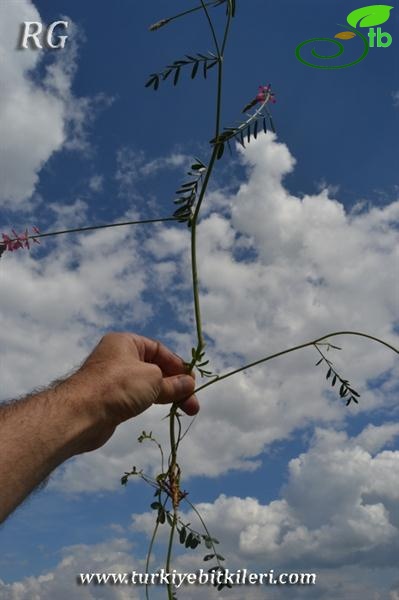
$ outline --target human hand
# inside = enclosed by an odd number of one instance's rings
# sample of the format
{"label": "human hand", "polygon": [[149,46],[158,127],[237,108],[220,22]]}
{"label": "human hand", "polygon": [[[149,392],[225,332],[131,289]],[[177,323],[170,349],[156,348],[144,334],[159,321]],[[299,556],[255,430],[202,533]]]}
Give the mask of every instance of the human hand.
{"label": "human hand", "polygon": [[120,423],[143,412],[153,404],[178,403],[180,408],[189,415],[195,415],[199,409],[198,399],[193,395],[195,384],[193,373],[188,375],[184,361],[159,342],[139,335],[126,333],[110,333],[105,335],[77,372],[66,383],[76,386],[77,408],[80,414],[84,413],[95,422],[95,427],[90,427],[90,434],[83,451],[92,450],[104,444],[109,438]]}

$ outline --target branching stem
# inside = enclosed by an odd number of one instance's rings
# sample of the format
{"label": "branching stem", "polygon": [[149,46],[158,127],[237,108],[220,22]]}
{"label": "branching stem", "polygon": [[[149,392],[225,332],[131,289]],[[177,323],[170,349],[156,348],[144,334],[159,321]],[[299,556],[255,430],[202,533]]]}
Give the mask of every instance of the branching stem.
{"label": "branching stem", "polygon": [[[77,233],[90,231],[104,229],[126,226],[134,225],[149,224],[172,221],[178,221],[178,217],[165,217],[163,218],[151,219],[130,221],[107,224],[89,226],[62,230],[50,232],[46,233],[34,234],[27,236],[27,239],[36,239],[50,237],[72,233]],[[10,241],[17,241],[13,237]],[[1,240],[0,243],[1,246]]]}
{"label": "branching stem", "polygon": [[388,343],[376,337],[361,332],[351,331],[340,331],[336,332],[330,333],[319,338],[293,347],[268,356],[248,364],[244,366],[229,372],[222,375],[218,375],[212,380],[199,387],[195,391],[195,393],[206,388],[215,383],[223,380],[243,371],[278,357],[307,347],[316,345],[320,342],[328,338],[343,335],[359,336],[365,338],[378,342],[399,355],[399,349]]}

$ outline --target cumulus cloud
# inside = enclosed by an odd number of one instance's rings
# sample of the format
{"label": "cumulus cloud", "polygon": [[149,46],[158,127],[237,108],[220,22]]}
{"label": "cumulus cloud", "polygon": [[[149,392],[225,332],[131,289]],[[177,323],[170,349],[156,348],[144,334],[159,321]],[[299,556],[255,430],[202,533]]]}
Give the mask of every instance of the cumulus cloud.
{"label": "cumulus cloud", "polygon": [[[302,592],[304,597],[333,598],[340,588],[344,598],[388,598],[388,588],[396,581],[395,567],[399,544],[399,522],[397,508],[399,481],[399,452],[386,449],[399,435],[399,424],[385,424],[378,427],[369,426],[353,439],[344,433],[329,429],[318,429],[307,451],[289,462],[287,483],[282,488],[280,498],[265,505],[255,498],[219,496],[213,503],[203,502],[198,504],[197,508],[211,533],[222,542],[220,552],[227,556],[229,569],[246,568],[263,571],[272,568],[277,572],[314,572],[318,574],[318,582],[314,590],[306,587]],[[154,513],[133,514],[132,531],[151,535]],[[380,596],[375,587],[362,590],[359,580],[371,579],[370,566],[384,574],[384,585]],[[199,558],[189,554],[178,558],[179,568],[193,568]],[[190,510],[182,514],[182,520],[201,530],[201,526],[195,513]],[[282,590],[278,593],[270,590],[271,597],[287,597]],[[167,539],[167,528],[163,533],[165,543]]]}
{"label": "cumulus cloud", "polygon": [[394,565],[399,543],[398,530],[399,523],[396,512],[391,510],[391,501],[397,501],[399,477],[399,451],[382,450],[373,455],[366,449],[378,433],[381,443],[391,441],[393,436],[399,435],[399,425],[376,428],[368,428],[352,440],[343,432],[318,429],[308,451],[290,461],[288,480],[282,491],[282,497],[265,506],[253,498],[231,498],[221,495],[214,504],[204,503],[198,507],[212,531],[223,539],[229,548],[236,548],[241,559],[267,557],[273,565],[336,567],[352,564]]}
{"label": "cumulus cloud", "polygon": [[[80,573],[129,574],[133,571],[145,573],[145,560],[136,557],[136,550],[132,553],[132,544],[125,538],[119,538],[93,545],[84,544],[66,547],[61,550],[61,559],[55,567],[37,576],[31,576],[9,584],[0,581],[0,593],[2,600],[49,600],[55,597],[65,600],[100,600],[144,600],[145,596],[143,587],[139,586],[115,584],[101,585],[81,585],[76,582]],[[334,571],[318,570],[316,584],[311,586],[238,586],[226,591],[218,592],[211,585],[197,586],[183,586],[177,593],[191,600],[242,600],[243,596],[249,600],[263,600],[265,595],[273,600],[282,600],[286,598],[312,598],[326,600],[334,600],[338,597],[348,600],[397,600],[397,589],[394,583],[389,591],[390,580],[395,577],[395,572],[385,572],[382,576],[383,583],[377,586],[371,576],[371,572],[350,567],[344,567]],[[200,562],[196,551],[175,557],[174,565],[178,573],[197,572]],[[162,600],[165,596],[165,588],[156,586],[150,589],[151,599]],[[261,569],[254,564],[253,572],[268,572],[272,567],[264,562]],[[157,561],[152,563],[151,572],[163,567],[163,561],[158,557]],[[279,569],[274,569],[275,574],[281,573]],[[253,568],[248,564],[249,569]]]}
{"label": "cumulus cloud", "polygon": [[[4,351],[1,362],[2,374],[2,400],[27,391],[38,385],[45,385],[56,376],[61,376],[77,365],[84,357],[103,331],[113,328],[123,329],[127,322],[144,324],[151,314],[151,306],[141,298],[146,286],[147,276],[138,252],[138,244],[133,231],[121,228],[113,231],[103,230],[81,237],[58,238],[50,252],[44,256],[19,252],[3,256],[1,266],[2,286],[0,318]],[[80,203],[75,208],[81,210]]]}
{"label": "cumulus cloud", "polygon": [[0,581],[0,595],[3,600],[52,600],[56,598],[60,600],[92,600],[101,598],[103,600],[139,600],[140,596],[132,586],[112,585],[81,585],[76,581],[80,573],[85,572],[108,573],[130,573],[133,569],[134,565],[144,572],[144,564],[133,557],[131,553],[131,545],[125,538],[119,538],[95,545],[84,545],[72,546],[62,549],[62,559],[53,570],[36,577],[28,577],[20,581],[8,584]]}
{"label": "cumulus cloud", "polygon": [[97,174],[92,176],[89,181],[89,187],[91,191],[96,192],[101,192],[103,188],[104,182],[104,177],[101,175]]}
{"label": "cumulus cloud", "polygon": [[[317,566],[324,575],[317,591],[295,590],[297,597],[380,599],[380,591],[357,581],[368,578],[366,567],[393,569],[398,550],[399,453],[394,449],[399,429],[394,423],[367,427],[353,439],[329,426],[343,426],[347,415],[372,414],[375,409],[390,410],[397,398],[399,370],[391,353],[374,342],[346,337],[335,341],[345,349],[329,353],[337,368],[362,394],[360,406],[346,410],[325,382],[323,367],[313,367],[318,355],[312,349],[290,355],[216,384],[200,394],[202,411],[182,446],[181,462],[185,478],[196,475],[215,477],[232,470],[256,471],[265,450],[304,427],[316,427],[316,434],[308,450],[290,462],[287,482],[279,498],[264,506],[255,498],[222,497],[199,506],[210,527],[232,551],[232,564],[258,564],[260,559],[274,566]],[[198,234],[202,313],[212,368],[220,373],[334,330],[362,329],[398,345],[397,286],[399,200],[375,209],[360,204],[350,213],[339,200],[339,189],[321,185],[317,194],[298,197],[288,191],[283,181],[297,163],[286,146],[270,134],[252,142],[238,157],[247,174],[234,193],[219,188],[208,196]],[[188,231],[186,227],[164,226],[142,235],[138,230],[117,229],[46,242],[47,252],[5,254],[1,260],[0,326],[2,331],[2,400],[19,395],[75,368],[105,329],[142,328],[154,316],[156,302],[174,313],[177,325],[152,323],[183,357],[194,343]],[[66,51],[46,58],[44,52],[14,51],[20,21],[41,19],[35,7],[27,0],[0,6],[0,77],[8,82],[0,91],[0,131],[7,144],[0,153],[1,205],[12,209],[25,208],[35,189],[42,166],[60,148],[88,152],[87,123],[106,98],[77,98],[71,90],[77,62],[77,45],[69,44]],[[156,406],[132,423],[124,423],[104,448],[69,462],[49,484],[60,490],[74,493],[116,489],[120,475],[134,464],[153,474],[159,471],[158,448],[131,443],[142,429],[151,430],[166,447],[168,431],[161,420],[166,410]],[[8,600],[84,597],[93,599],[95,591],[70,585],[81,568],[118,571],[132,568],[128,542],[121,540],[94,547],[81,546],[66,550],[64,558],[53,572],[12,584],[0,583],[0,595]],[[186,156],[178,152],[148,161],[143,153],[121,148],[115,177],[121,193],[133,196],[138,179],[186,165]],[[88,205],[78,198],[68,206],[48,204],[54,229],[86,223]],[[104,599],[132,598],[132,589],[103,588]],[[148,532],[154,515],[135,515],[133,530]],[[102,191],[103,177],[95,174],[88,184],[92,192]],[[192,598],[209,597],[209,591],[192,590]],[[399,595],[393,579],[389,599],[394,600]],[[261,592],[251,589],[245,597],[257,599]],[[177,565],[188,566],[192,558],[179,558]],[[235,590],[230,598],[242,598]]]}
{"label": "cumulus cloud", "polygon": [[115,179],[118,184],[120,195],[132,198],[135,196],[137,183],[142,179],[154,175],[163,170],[179,168],[188,164],[190,158],[179,152],[173,152],[168,156],[158,157],[149,161],[144,152],[128,147],[121,147],[117,153],[117,167],[115,175]]}
{"label": "cumulus cloud", "polygon": [[[77,98],[71,90],[77,62],[77,39],[81,37],[71,21],[68,33],[70,37],[63,51],[31,50],[16,50],[21,23],[25,21],[41,21],[38,11],[30,0],[22,0],[14,3],[1,3],[0,8],[0,80],[7,82],[0,90],[0,135],[3,143],[0,150],[0,176],[2,183],[0,193],[0,204],[14,210],[23,207],[28,208],[27,202],[34,192],[40,170],[53,153],[63,148],[88,151],[87,126],[93,119],[99,106],[107,105],[111,101],[100,94],[95,98]],[[44,76],[38,76],[38,70],[44,68]]]}
{"label": "cumulus cloud", "polygon": [[[285,189],[283,178],[294,166],[295,161],[287,147],[271,136],[259,137],[240,158],[247,170],[247,177],[235,195],[224,197],[224,214],[209,213],[202,221],[198,232],[202,306],[205,331],[211,340],[208,351],[214,371],[222,372],[335,330],[364,330],[396,343],[397,285],[395,273],[397,263],[399,202],[354,214],[348,213],[338,200],[330,198],[326,191],[302,198],[295,197]],[[398,375],[395,355],[376,343],[356,338],[342,337],[335,340],[345,349],[328,353],[337,369],[362,395],[360,405],[347,410],[339,400],[337,392],[326,386],[324,366],[313,367],[319,357],[313,348],[286,356],[216,384],[201,392],[202,411],[190,433],[190,443],[185,445],[181,461],[186,476],[195,475],[217,476],[230,470],[256,470],[260,454],[277,440],[286,439],[300,428],[317,424],[337,423],[352,415],[382,407],[388,408],[396,402]],[[190,258],[188,253],[189,233],[186,228],[159,227],[141,249],[146,257],[147,272],[155,288],[177,313],[183,327],[181,333],[166,329],[165,336],[183,357],[195,341],[187,331],[187,323],[192,323]],[[93,489],[97,486],[111,489],[119,483],[115,465],[123,472],[127,465],[136,464],[152,472],[158,469],[155,450],[132,444],[130,428],[128,424],[120,428],[118,435],[94,455],[82,457],[70,465],[56,485],[75,490]],[[140,417],[140,429],[153,430],[159,414],[151,412]],[[95,482],[88,476],[98,461],[106,475]],[[167,433],[160,425],[155,432],[162,443],[167,443]]]}

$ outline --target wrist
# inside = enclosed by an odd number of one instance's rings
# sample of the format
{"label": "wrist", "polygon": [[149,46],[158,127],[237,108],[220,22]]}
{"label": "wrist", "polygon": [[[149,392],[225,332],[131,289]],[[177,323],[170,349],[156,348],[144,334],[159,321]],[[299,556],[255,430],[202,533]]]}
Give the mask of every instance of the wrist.
{"label": "wrist", "polygon": [[107,416],[102,399],[104,392],[100,378],[87,377],[85,372],[77,371],[76,373],[61,383],[53,390],[57,397],[56,403],[62,405],[63,421],[70,430],[65,441],[65,450],[69,455],[69,457],[96,449],[103,445],[112,434],[116,427]]}
{"label": "wrist", "polygon": [[47,390],[32,398],[34,413],[39,421],[36,425],[32,425],[32,430],[36,431],[38,441],[42,448],[43,455],[47,455],[53,463],[53,468],[75,455],[83,452],[86,437],[91,425],[89,418],[80,411],[76,410],[74,400],[68,380],[55,387]]}

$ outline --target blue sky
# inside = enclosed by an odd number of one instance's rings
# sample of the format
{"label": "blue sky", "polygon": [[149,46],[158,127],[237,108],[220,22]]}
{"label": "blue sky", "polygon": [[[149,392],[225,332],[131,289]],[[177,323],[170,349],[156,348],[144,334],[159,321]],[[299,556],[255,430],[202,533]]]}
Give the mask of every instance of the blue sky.
{"label": "blue sky", "polygon": [[[297,44],[312,37],[333,37],[359,2],[237,0],[237,13],[226,53],[223,122],[227,126],[235,121],[260,84],[272,83],[278,102],[271,107],[278,137],[269,134],[220,162],[206,202],[199,243],[204,326],[214,371],[222,371],[334,330],[357,329],[381,336],[398,345],[397,229],[398,215],[399,14],[395,7],[383,29],[394,37],[390,48],[373,48],[363,62],[348,69],[326,70],[308,68],[294,57]],[[42,231],[135,218],[168,217],[173,209],[173,195],[194,155],[206,161],[213,130],[215,72],[205,81],[184,76],[175,89],[168,81],[156,92],[144,88],[148,74],[187,54],[213,49],[206,22],[199,14],[150,34],[148,25],[195,3],[168,2],[166,13],[161,2],[136,3],[119,0],[112,9],[105,3],[17,0],[0,6],[0,47],[6,59],[1,66],[0,129],[4,142],[0,155],[0,203],[2,231],[36,224]],[[346,409],[325,385],[324,373],[313,368],[317,358],[310,350],[269,364],[208,389],[201,395],[202,411],[181,454],[192,501],[199,502],[236,567],[315,570],[321,574],[317,590],[295,590],[301,597],[398,599],[399,586],[393,558],[399,547],[398,501],[399,457],[396,398],[399,372],[394,356],[375,344],[342,338],[343,354],[333,359],[362,393],[361,406]],[[2,258],[1,318],[3,327],[1,399],[13,398],[62,375],[78,364],[105,331],[129,329],[161,339],[185,356],[194,340],[190,291],[188,231],[184,227],[147,225],[142,229],[120,229],[47,241],[31,253],[16,253]],[[70,462],[55,473],[46,488],[32,496],[2,527],[0,541],[0,599],[81,597],[74,578],[79,571],[121,569],[142,564],[149,531],[150,491],[133,483],[122,490],[117,479],[133,464],[156,470],[155,454],[134,442],[142,429],[154,429],[166,441],[161,409],[154,409],[133,423],[124,425],[105,448]],[[73,23],[65,51],[15,50],[20,22],[38,17],[47,23],[64,17]],[[87,598],[126,599],[124,590],[87,590]],[[176,559],[181,569],[199,567],[201,555]],[[358,40],[344,42],[349,56],[356,56]],[[223,7],[211,12],[221,25]],[[283,598],[289,593],[279,590],[274,597]]]}

